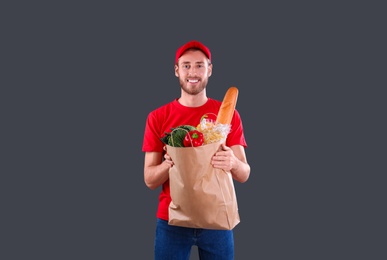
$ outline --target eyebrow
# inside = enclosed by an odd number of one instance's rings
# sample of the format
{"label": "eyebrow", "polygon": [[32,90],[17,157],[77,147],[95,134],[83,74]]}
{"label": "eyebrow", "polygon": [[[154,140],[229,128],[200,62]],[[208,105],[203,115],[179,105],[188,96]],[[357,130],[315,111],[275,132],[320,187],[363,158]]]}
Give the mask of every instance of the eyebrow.
{"label": "eyebrow", "polygon": [[[203,64],[206,62],[200,61],[196,61],[198,62],[194,62],[194,64]],[[191,62],[186,61],[185,63],[183,60],[182,64],[190,64]]]}

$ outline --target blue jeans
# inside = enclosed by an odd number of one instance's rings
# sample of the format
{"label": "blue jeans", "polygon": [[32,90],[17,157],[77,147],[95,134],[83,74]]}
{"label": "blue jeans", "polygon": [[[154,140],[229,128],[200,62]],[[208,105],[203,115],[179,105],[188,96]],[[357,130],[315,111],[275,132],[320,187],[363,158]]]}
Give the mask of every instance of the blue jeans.
{"label": "blue jeans", "polygon": [[234,260],[234,245],[233,230],[215,230],[181,227],[169,225],[167,221],[161,219],[157,219],[155,242],[154,246],[155,260],[189,260],[191,249],[194,245],[198,247],[198,252],[200,260]]}

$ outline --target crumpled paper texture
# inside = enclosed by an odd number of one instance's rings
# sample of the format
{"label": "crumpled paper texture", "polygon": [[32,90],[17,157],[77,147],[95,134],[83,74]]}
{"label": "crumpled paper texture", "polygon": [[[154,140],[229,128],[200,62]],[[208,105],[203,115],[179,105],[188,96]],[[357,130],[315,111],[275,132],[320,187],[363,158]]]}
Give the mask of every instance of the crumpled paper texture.
{"label": "crumpled paper texture", "polygon": [[196,147],[177,147],[167,146],[167,151],[175,165],[169,169],[170,192],[172,200],[169,207],[169,224],[177,226],[196,228],[232,230],[240,221],[236,193],[231,173],[215,168],[211,165],[211,159],[222,143],[218,142]]}

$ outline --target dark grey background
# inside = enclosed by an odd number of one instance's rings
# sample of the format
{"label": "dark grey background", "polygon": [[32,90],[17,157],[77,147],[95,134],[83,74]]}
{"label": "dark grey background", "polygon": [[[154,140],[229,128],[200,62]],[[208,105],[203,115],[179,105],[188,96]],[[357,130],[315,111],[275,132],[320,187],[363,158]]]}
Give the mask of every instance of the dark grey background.
{"label": "dark grey background", "polygon": [[249,181],[243,184],[236,183],[241,222],[235,229],[235,259],[385,259],[385,204],[383,176],[386,172],[384,90],[386,86],[385,27],[383,9],[375,4],[309,3],[278,2],[246,4],[197,2],[168,4],[164,2],[133,4],[120,2],[78,3],[32,3],[9,6],[2,3],[2,61],[1,92],[2,120],[1,259],[115,259],[152,259],[156,209],[159,190],[150,191],[143,182],[143,155],[141,148],[146,116],[153,109],[177,97],[180,92],[173,70],[175,50],[188,40],[197,39],[209,46],[213,55],[214,70],[208,86],[208,95],[221,100],[227,88],[233,85],[240,89],[237,108],[243,119],[248,146],[246,153],[252,169]]}

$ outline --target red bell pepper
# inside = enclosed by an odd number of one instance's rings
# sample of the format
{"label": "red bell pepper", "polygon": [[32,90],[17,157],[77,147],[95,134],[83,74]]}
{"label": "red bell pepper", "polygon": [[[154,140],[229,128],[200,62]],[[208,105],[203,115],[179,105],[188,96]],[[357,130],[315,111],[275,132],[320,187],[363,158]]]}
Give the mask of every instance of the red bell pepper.
{"label": "red bell pepper", "polygon": [[184,147],[195,147],[203,145],[204,141],[204,137],[203,133],[197,130],[191,130],[186,134],[184,139],[183,142]]}

